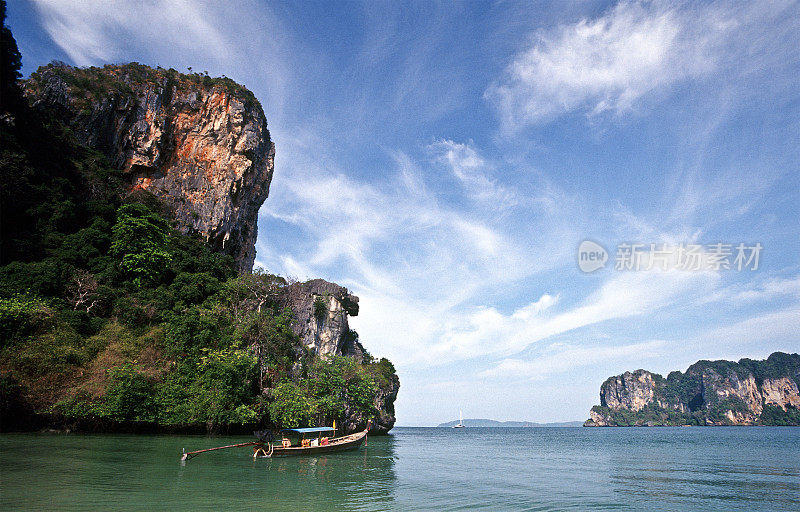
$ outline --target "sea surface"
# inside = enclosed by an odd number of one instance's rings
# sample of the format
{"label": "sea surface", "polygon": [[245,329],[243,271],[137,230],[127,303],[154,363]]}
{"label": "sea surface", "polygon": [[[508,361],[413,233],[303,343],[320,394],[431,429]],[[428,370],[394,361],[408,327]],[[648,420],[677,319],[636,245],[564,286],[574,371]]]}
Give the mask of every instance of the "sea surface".
{"label": "sea surface", "polygon": [[181,449],[191,450],[247,441],[241,437],[9,434],[0,435],[0,510],[235,510],[320,511],[509,510],[548,511],[553,510],[800,511],[800,428],[783,427],[647,428],[466,428],[395,428],[389,436],[371,436],[362,450],[324,456],[252,460],[250,447],[206,453],[181,464]]}

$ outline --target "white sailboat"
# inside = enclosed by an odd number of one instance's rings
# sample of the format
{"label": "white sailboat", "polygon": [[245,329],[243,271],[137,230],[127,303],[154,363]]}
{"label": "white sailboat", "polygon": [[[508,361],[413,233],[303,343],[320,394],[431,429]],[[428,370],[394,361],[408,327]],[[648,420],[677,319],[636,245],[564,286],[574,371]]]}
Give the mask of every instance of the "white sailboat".
{"label": "white sailboat", "polygon": [[452,428],[464,428],[465,426],[463,423],[463,415],[461,409],[459,412],[459,423],[453,426]]}

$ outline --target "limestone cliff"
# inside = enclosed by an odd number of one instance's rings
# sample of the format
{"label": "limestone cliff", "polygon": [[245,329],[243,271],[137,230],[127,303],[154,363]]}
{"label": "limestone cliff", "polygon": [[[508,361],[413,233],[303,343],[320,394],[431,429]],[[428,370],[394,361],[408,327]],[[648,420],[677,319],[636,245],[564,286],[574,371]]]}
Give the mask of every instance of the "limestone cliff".
{"label": "limestone cliff", "polygon": [[771,405],[779,407],[785,411],[789,408],[800,409],[800,394],[797,383],[789,377],[780,377],[782,378],[764,379],[761,388],[764,401],[764,405]]}
{"label": "limestone cliff", "polygon": [[125,172],[131,189],[143,189],[153,193],[170,205],[180,230],[199,232],[217,249],[233,256],[240,271],[250,271],[254,262],[258,210],[267,197],[273,172],[274,148],[260,104],[250,92],[229,79],[179,73],[173,70],[155,69],[134,63],[81,69],[55,63],[41,68],[24,83],[25,94],[32,106],[51,111],[72,130],[79,141],[104,153],[111,164]]}
{"label": "limestone cliff", "polygon": [[726,361],[700,361],[689,367],[685,373],[673,372],[666,378],[644,370],[629,372],[607,379],[600,387],[600,406],[592,407],[586,426],[720,425],[800,424],[800,395],[797,384],[800,379],[800,354],[773,353],[766,361],[741,360],[737,363]]}
{"label": "limestone cliff", "polygon": [[[286,292],[286,303],[291,308],[294,319],[291,327],[302,343],[312,353],[323,356],[330,355],[351,357],[362,363],[371,362],[371,358],[359,341],[356,333],[350,329],[348,320],[349,316],[357,316],[359,311],[359,298],[349,292],[347,288],[321,279],[315,279],[307,282],[290,284]],[[399,379],[392,368],[390,377],[379,379],[377,392],[373,402],[377,414],[372,418],[368,418],[352,411],[345,411],[345,431],[352,432],[365,428],[368,419],[372,419],[371,433],[386,433],[394,426],[395,420],[394,404],[400,387]]]}
{"label": "limestone cliff", "polygon": [[654,400],[656,384],[653,374],[644,370],[637,370],[633,372],[626,372],[622,375],[610,378],[601,386],[601,406],[616,409],[624,408],[635,411],[639,411]]}
{"label": "limestone cliff", "polygon": [[324,355],[332,354],[354,356],[360,360],[363,350],[357,340],[352,337],[348,321],[348,316],[357,316],[359,311],[358,298],[348,292],[348,289],[321,279],[316,279],[306,282],[292,284],[287,292],[289,305],[294,315],[293,329],[305,346],[315,354]]}

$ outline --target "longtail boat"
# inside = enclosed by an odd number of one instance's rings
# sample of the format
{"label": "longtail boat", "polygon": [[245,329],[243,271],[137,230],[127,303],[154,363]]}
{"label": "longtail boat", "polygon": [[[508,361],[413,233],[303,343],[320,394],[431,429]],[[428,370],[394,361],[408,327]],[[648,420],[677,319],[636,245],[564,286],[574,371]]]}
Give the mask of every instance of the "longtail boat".
{"label": "longtail boat", "polygon": [[[358,449],[366,440],[368,429],[363,431],[344,436],[332,438],[322,437],[323,433],[335,431],[330,427],[283,429],[283,434],[299,434],[301,438],[299,445],[292,445],[287,442],[289,438],[283,438],[281,446],[270,443],[261,443],[254,446],[254,457],[279,457],[299,455],[313,455]],[[306,439],[306,434],[317,434],[315,439]]]}
{"label": "longtail boat", "polygon": [[[280,457],[300,455],[315,455],[357,449],[365,443],[370,426],[369,422],[365,430],[344,436],[338,437],[324,437],[323,434],[336,431],[335,427],[320,427],[287,429],[281,430],[283,437],[278,445],[274,444],[268,432],[264,431],[254,433],[259,440],[255,441],[193,451],[183,453],[181,461],[186,461],[202,453],[217,450],[250,446],[253,446],[253,457]],[[299,442],[293,445],[287,435],[292,434],[299,436]]]}

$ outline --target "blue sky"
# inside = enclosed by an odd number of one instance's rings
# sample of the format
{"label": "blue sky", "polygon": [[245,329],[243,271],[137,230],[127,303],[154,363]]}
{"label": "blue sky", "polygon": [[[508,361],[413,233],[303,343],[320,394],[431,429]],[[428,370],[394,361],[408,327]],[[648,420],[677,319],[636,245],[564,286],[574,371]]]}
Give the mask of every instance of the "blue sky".
{"label": "blue sky", "polygon": [[[800,351],[800,4],[796,2],[417,2],[194,2],[174,0],[139,2],[38,0],[10,2],[8,21],[21,48],[25,75],[55,58],[79,66],[131,61],[229,76],[251,89],[262,103],[278,153],[270,196],[260,211],[257,264],[270,271],[301,278],[321,277],[347,286],[361,297],[361,314],[351,321],[370,353],[391,358],[403,382],[397,404],[398,425],[430,425],[464,416],[537,421],[583,420],[598,399],[599,386],[607,376],[642,367],[655,371],[683,370],[696,359],[763,357],[776,350]],[[614,270],[619,243],[693,245],[761,243],[758,270]],[[606,267],[586,274],[577,267],[577,247],[586,238],[602,245],[610,254]]]}

